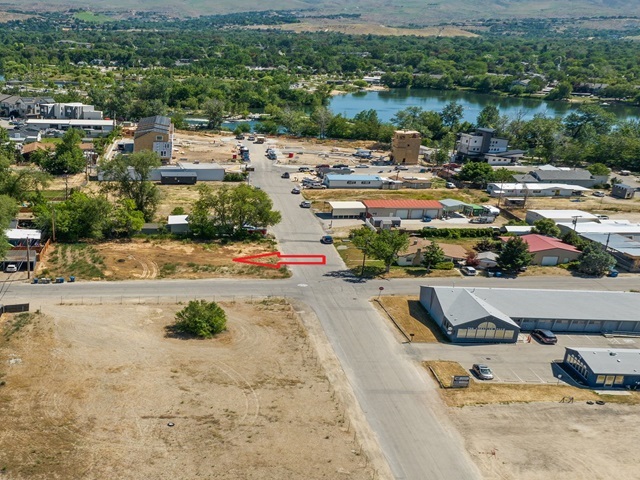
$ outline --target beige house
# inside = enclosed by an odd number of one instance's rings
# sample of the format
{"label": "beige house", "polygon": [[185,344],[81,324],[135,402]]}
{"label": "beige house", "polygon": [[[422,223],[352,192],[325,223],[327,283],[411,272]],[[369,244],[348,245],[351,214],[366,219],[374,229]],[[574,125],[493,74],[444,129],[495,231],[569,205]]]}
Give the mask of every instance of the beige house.
{"label": "beige house", "polygon": [[[399,266],[419,266],[422,264],[423,258],[422,252],[431,244],[431,239],[413,239],[412,244],[408,247],[406,251],[399,254],[396,261]],[[436,242],[438,246],[442,249],[445,257],[444,261],[459,262],[467,258],[467,252],[462,246]]]}
{"label": "beige house", "polygon": [[163,163],[169,163],[172,157],[174,134],[174,126],[171,122],[171,118],[164,116],[156,116],[152,117],[147,117],[140,120],[134,135],[134,152],[138,152],[148,150],[158,153]]}
{"label": "beige house", "polygon": [[421,136],[419,132],[415,131],[409,131],[401,130],[395,132],[392,140],[391,157],[392,161],[397,164],[407,165],[412,164],[418,164],[421,144]]}

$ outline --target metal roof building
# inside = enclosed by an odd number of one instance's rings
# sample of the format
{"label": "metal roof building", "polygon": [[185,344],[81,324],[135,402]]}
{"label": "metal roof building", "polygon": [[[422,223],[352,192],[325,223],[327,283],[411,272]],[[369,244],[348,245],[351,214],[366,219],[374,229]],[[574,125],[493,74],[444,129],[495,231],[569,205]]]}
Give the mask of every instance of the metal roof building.
{"label": "metal roof building", "polygon": [[623,235],[612,233],[586,233],[580,235],[582,238],[599,243],[604,246],[606,250],[616,258],[616,265],[621,268],[630,272],[635,273],[640,272],[640,238],[637,240]]}
{"label": "metal roof building", "polygon": [[[464,330],[470,327],[476,329],[474,319],[480,316],[495,318],[496,329],[499,324],[505,329],[514,324],[518,330],[530,331],[537,328],[548,329],[557,332],[626,333],[640,333],[640,293],[583,291],[512,289],[445,287],[421,286],[420,301],[449,338],[456,342],[470,341],[469,332]],[[483,337],[473,336],[474,341],[495,341],[488,331]],[[484,310],[484,314],[478,311],[481,306]],[[463,328],[461,337],[459,330]]]}
{"label": "metal roof building", "polygon": [[359,218],[364,216],[366,211],[366,207],[362,202],[358,201],[330,201],[328,203],[331,209],[332,218]]}
{"label": "metal roof building", "polygon": [[577,348],[572,348],[566,347],[563,364],[579,381],[593,388],[626,388],[637,389],[640,385],[640,349]]}

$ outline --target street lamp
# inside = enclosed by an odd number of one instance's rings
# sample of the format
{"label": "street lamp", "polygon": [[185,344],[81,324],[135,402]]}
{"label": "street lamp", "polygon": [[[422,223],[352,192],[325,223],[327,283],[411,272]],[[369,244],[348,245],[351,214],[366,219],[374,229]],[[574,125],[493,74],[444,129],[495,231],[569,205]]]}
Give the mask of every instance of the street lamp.
{"label": "street lamp", "polygon": [[573,229],[575,233],[577,224],[579,218],[583,218],[582,217],[581,215],[575,215],[577,216],[572,216]]}

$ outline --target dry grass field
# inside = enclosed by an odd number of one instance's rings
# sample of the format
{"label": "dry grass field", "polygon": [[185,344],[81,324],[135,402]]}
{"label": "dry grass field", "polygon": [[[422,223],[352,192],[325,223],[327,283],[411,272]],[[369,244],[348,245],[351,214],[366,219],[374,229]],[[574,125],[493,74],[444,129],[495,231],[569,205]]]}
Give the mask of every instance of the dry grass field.
{"label": "dry grass field", "polygon": [[111,305],[89,306],[45,305],[43,314],[0,318],[0,418],[0,476],[14,480],[92,478],[142,479],[213,478],[224,480],[339,479],[367,480],[376,475],[356,439],[351,422],[328,380],[329,371],[323,367],[309,337],[289,304],[280,299],[243,303],[221,303],[228,316],[228,330],[210,341],[170,337],[164,328],[173,321],[178,305],[131,306]]}
{"label": "dry grass field", "polygon": [[295,24],[252,26],[251,29],[278,29],[297,33],[306,32],[335,32],[353,35],[401,36],[434,37],[455,37],[459,36],[468,37],[477,37],[478,35],[469,31],[456,27],[451,26],[441,27],[427,27],[419,29],[411,28],[400,28],[368,23],[353,23],[335,22],[321,20],[313,23],[305,22]]}
{"label": "dry grass field", "polygon": [[[399,327],[407,337],[414,333],[412,340],[413,343],[435,343],[443,341],[444,339],[438,327],[431,319],[428,313],[420,303],[417,297],[405,296],[397,296],[381,296],[379,301],[374,301],[374,306],[378,307],[383,318],[388,318],[387,312],[391,315]],[[384,309],[380,308],[381,305]]]}

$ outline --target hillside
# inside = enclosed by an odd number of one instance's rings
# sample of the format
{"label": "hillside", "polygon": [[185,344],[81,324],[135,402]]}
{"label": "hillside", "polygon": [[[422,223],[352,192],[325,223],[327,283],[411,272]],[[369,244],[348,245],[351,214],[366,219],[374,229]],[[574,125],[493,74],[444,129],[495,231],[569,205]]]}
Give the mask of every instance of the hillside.
{"label": "hillside", "polygon": [[[487,0],[482,3],[482,8],[478,8],[479,4],[476,0],[353,0],[344,3],[333,0],[267,0],[243,3],[232,0],[218,0],[214,2],[207,0],[139,0],[135,5],[135,11],[153,11],[180,17],[263,10],[300,10],[309,15],[361,14],[360,22],[390,25],[431,25],[443,22],[454,22],[483,19],[537,18],[619,16],[631,17],[640,15],[640,0]],[[112,0],[107,4],[101,0],[52,0],[47,2],[28,0],[3,0],[3,7],[27,13],[70,9],[89,9],[97,12],[112,11],[132,11],[132,2],[128,0]]]}

